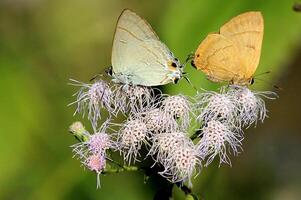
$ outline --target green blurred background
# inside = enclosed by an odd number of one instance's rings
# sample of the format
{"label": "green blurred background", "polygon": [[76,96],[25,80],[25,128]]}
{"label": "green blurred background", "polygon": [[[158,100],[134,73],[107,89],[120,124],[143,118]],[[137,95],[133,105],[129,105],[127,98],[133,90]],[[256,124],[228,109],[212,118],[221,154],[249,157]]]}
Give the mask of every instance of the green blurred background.
{"label": "green blurred background", "polygon": [[[301,199],[301,130],[300,113],[301,89],[301,13],[297,13],[292,10],[293,0],[225,0],[170,0],[164,1],[114,0],[108,1],[98,0],[0,0],[0,138],[0,199],[78,199],[133,200],[152,199],[156,192],[160,187],[154,179],[144,184],[142,174],[130,173],[117,174],[101,177],[102,186],[101,190],[96,190],[96,178],[94,174],[80,167],[79,161],[73,158],[69,146],[76,141],[67,133],[70,123],[80,118],[72,116],[75,107],[67,107],[68,103],[74,101],[73,95],[75,88],[67,85],[69,77],[86,82],[97,73],[101,73],[110,63],[110,54],[113,34],[117,17],[124,8],[130,8],[148,20],[160,37],[180,59],[184,60],[189,53],[194,51],[202,39],[210,32],[217,31],[220,26],[232,17],[245,11],[258,10],[263,13],[265,21],[265,33],[261,60],[257,73],[269,71],[273,72],[262,77],[254,85],[254,89],[264,89],[273,90],[272,85],[277,84],[285,89],[279,92],[280,99],[267,102],[270,117],[262,124],[247,130],[244,142],[244,152],[237,157],[232,158],[233,167],[212,165],[202,171],[194,185],[193,191],[205,199],[254,199],[293,200]],[[200,72],[196,72],[189,64],[186,69],[190,73],[190,78],[194,85],[213,90],[217,86],[208,82]],[[194,94],[194,90],[184,81],[177,85],[172,85],[163,89],[170,93]],[[175,190],[175,199],[183,199],[181,192]]]}

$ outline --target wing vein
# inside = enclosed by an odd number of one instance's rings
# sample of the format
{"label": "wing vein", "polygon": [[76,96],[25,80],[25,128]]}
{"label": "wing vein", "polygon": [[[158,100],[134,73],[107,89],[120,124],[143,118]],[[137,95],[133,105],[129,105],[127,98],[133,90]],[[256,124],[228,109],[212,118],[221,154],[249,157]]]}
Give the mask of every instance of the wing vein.
{"label": "wing vein", "polygon": [[119,26],[118,27],[118,28],[126,32],[132,36],[136,39],[142,42],[144,41],[141,39],[133,33],[127,29],[123,27]]}

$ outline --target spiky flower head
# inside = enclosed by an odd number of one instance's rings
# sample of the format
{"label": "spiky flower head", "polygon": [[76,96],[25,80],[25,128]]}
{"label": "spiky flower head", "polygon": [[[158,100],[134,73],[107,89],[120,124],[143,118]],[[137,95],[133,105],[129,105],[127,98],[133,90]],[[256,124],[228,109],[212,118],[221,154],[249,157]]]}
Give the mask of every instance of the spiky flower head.
{"label": "spiky flower head", "polygon": [[156,109],[151,109],[145,112],[141,113],[140,113],[136,116],[141,116],[141,117],[145,123],[149,132],[153,133],[151,134],[156,134],[168,131],[176,130],[178,127],[177,123],[173,116],[172,117],[169,113],[165,112],[160,108],[154,108]]}
{"label": "spiky flower head", "polygon": [[103,124],[103,125],[99,130],[95,130],[94,134],[89,134],[91,133],[86,132],[86,140],[71,146],[73,148],[73,152],[81,158],[84,158],[88,156],[86,155],[95,154],[104,153],[109,149],[116,149],[115,143],[114,142],[110,135],[105,132],[106,128],[107,128],[107,124]]}
{"label": "spiky flower head", "polygon": [[201,164],[201,158],[198,151],[197,150],[196,146],[192,143],[192,141],[187,140],[186,143],[182,143],[179,147],[174,149],[164,166],[165,167],[164,171],[160,172],[160,174],[164,177],[165,177],[170,181],[174,183],[179,182],[183,182],[187,181],[190,188],[192,186],[191,179],[193,176],[199,173],[202,165]]}
{"label": "spiky flower head", "polygon": [[219,122],[221,121],[211,120],[202,128],[200,137],[201,138],[197,145],[201,156],[206,162],[206,167],[210,164],[217,155],[220,159],[220,164],[225,163],[231,165],[230,159],[227,153],[232,153],[236,156],[242,149],[241,147],[243,138],[241,132],[239,128],[233,131],[224,123]]}
{"label": "spiky flower head", "polygon": [[81,159],[81,163],[88,169],[97,173],[97,187],[100,187],[99,178],[100,173],[104,170],[106,164],[107,154],[106,150],[111,149],[115,150],[116,146],[110,135],[106,133],[106,131],[109,125],[108,119],[98,130],[94,129],[94,134],[91,134],[87,131],[84,128],[80,122],[73,123],[70,127],[70,131],[79,138],[80,142],[76,144],[71,146],[75,155],[73,156],[78,156],[79,159]]}
{"label": "spiky flower head", "polygon": [[89,140],[85,143],[87,143],[88,150],[93,153],[98,153],[105,152],[107,149],[114,148],[114,143],[111,138],[107,133],[103,132],[98,132],[90,136]]}
{"label": "spiky flower head", "polygon": [[82,142],[85,141],[87,141],[90,136],[89,132],[87,131],[86,130],[82,123],[78,121],[75,122],[71,124],[73,125],[70,125],[69,130],[70,133],[73,134],[76,139]]}
{"label": "spiky flower head", "polygon": [[75,80],[71,79],[72,83],[70,83],[71,85],[78,86],[80,87],[79,91],[74,94],[77,96],[77,100],[69,105],[77,103],[77,108],[75,112],[76,113],[83,113],[83,117],[87,111],[88,113],[88,118],[92,123],[95,126],[97,126],[97,122],[101,117],[101,109],[106,109],[109,113],[113,113],[114,110],[112,106],[113,101],[112,98],[112,92],[110,86],[104,81],[100,79],[95,82],[92,84],[83,83]]}
{"label": "spiky flower head", "polygon": [[72,123],[69,128],[69,131],[73,134],[78,134],[76,133],[82,134],[86,132],[86,130],[82,123],[79,121],[75,121],[77,122]]}
{"label": "spiky flower head", "polygon": [[164,99],[162,103],[162,107],[164,111],[164,112],[168,113],[172,116],[180,121],[180,126],[183,128],[181,129],[185,129],[188,127],[190,120],[190,116],[189,116],[191,112],[191,104],[187,97],[183,95],[176,95],[172,96],[169,96]]}
{"label": "spiky flower head", "polygon": [[213,92],[209,92],[199,93],[196,98],[197,103],[196,104],[196,109],[199,114],[197,117],[197,120],[206,124],[207,123],[212,120],[226,121],[227,123],[234,124],[236,121],[238,113],[238,111],[237,107],[235,103],[227,93],[223,92],[222,88],[221,93]]}
{"label": "spiky flower head", "polygon": [[153,140],[153,144],[148,154],[151,155],[155,161],[159,163],[164,167],[163,171],[159,172],[159,174],[166,178],[173,183],[187,181],[191,186],[191,178],[194,173],[198,170],[201,165],[199,154],[195,146],[191,140],[186,135],[186,133],[180,132],[170,132],[166,133],[162,133],[154,136]]}
{"label": "spiky flower head", "polygon": [[174,148],[177,148],[180,144],[185,142],[186,139],[185,134],[184,132],[164,132],[166,133],[161,133],[153,136],[152,141],[152,146],[149,151],[148,155],[151,155],[155,161],[161,163],[162,165],[166,161],[169,156],[170,152],[172,152]]}
{"label": "spiky flower head", "polygon": [[148,132],[146,124],[141,120],[139,119],[130,119],[124,124],[118,133],[118,137],[117,141],[120,152],[123,156],[125,161],[130,165],[132,161],[133,162],[138,161],[137,157],[139,156],[139,150],[141,149],[142,145],[147,143],[148,137]]}
{"label": "spiky flower head", "polygon": [[114,91],[115,96],[114,100],[114,104],[117,110],[123,112],[121,113],[136,112],[140,112],[144,111],[152,105],[155,101],[157,97],[155,94],[155,90],[149,87],[134,85],[116,85],[116,87]]}
{"label": "spiky flower head", "polygon": [[97,173],[101,173],[104,168],[105,168],[106,164],[106,159],[104,155],[105,154],[99,153],[97,154],[93,154],[88,156],[86,160],[83,161],[83,163],[89,170],[94,171]]}
{"label": "spiky flower head", "polygon": [[94,171],[97,175],[97,188],[101,187],[100,186],[100,177],[99,177],[102,171],[105,169],[106,165],[106,159],[105,154],[101,153],[96,153],[98,154],[94,154],[90,155],[82,162],[84,166],[86,166],[90,171]]}
{"label": "spiky flower head", "polygon": [[238,115],[239,120],[243,126],[248,127],[254,123],[256,124],[258,120],[259,121],[263,122],[263,121],[267,116],[267,111],[264,100],[261,98],[264,97],[269,99],[273,99],[276,98],[276,94],[273,92],[266,91],[260,92],[253,92],[249,89],[247,87],[239,86],[233,86],[229,88],[228,94],[234,101],[239,109],[239,117]]}

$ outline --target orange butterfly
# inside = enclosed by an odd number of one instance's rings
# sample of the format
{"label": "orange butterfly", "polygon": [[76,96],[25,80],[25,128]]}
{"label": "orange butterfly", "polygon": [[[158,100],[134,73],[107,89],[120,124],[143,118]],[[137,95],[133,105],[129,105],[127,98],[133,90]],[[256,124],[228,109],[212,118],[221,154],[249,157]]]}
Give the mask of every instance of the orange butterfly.
{"label": "orange butterfly", "polygon": [[219,33],[210,33],[199,46],[195,53],[192,63],[193,66],[202,71],[207,75],[208,79],[214,82],[219,82],[226,81],[232,84],[243,85],[250,85],[253,81],[253,76],[259,63],[264,29],[264,23],[262,15],[260,12],[246,12],[235,17],[221,27]]}

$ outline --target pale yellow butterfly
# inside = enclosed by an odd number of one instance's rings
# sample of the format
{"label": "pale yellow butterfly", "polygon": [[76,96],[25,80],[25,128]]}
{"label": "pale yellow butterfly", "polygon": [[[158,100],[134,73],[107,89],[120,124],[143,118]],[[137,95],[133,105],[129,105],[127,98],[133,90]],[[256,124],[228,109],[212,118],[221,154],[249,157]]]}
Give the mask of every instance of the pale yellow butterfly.
{"label": "pale yellow butterfly", "polygon": [[136,85],[151,86],[163,85],[172,82],[176,83],[182,76],[183,67],[178,60],[168,48],[165,44],[161,42],[156,34],[151,27],[145,20],[129,9],[125,9],[120,16],[117,23],[113,42],[112,53],[112,72],[113,80],[120,83]]}

